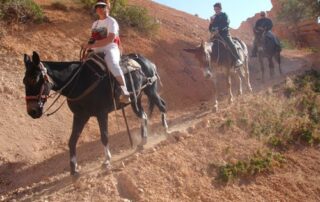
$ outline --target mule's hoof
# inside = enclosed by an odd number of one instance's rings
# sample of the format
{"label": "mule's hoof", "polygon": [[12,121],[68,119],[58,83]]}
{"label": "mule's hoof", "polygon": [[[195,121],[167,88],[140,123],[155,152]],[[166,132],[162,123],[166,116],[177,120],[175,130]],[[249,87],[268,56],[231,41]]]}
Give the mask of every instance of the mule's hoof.
{"label": "mule's hoof", "polygon": [[136,150],[139,151],[143,151],[144,149],[144,145],[141,145],[141,144],[137,146]]}
{"label": "mule's hoof", "polygon": [[143,137],[141,140],[141,144],[140,142],[139,147],[140,145],[143,146],[147,144],[147,137]]}
{"label": "mule's hoof", "polygon": [[167,126],[165,129],[165,134],[168,135],[169,133],[169,128]]}
{"label": "mule's hoof", "polygon": [[75,179],[79,178],[80,176],[80,175],[79,171],[70,171],[70,175]]}
{"label": "mule's hoof", "polygon": [[218,112],[218,107],[214,107],[211,109],[213,110],[211,111],[215,113]]}
{"label": "mule's hoof", "polygon": [[105,161],[104,163],[103,161],[102,167],[106,169],[107,170],[111,170],[112,168],[110,161]]}

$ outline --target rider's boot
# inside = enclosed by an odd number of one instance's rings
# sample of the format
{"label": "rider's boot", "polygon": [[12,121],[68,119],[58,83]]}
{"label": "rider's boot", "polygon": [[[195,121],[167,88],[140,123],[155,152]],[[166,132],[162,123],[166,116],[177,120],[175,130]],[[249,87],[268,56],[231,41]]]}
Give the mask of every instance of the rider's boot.
{"label": "rider's boot", "polygon": [[126,84],[124,80],[124,77],[122,76],[117,76],[115,77],[120,86],[121,90],[121,94],[119,98],[120,103],[126,104],[131,102],[130,98],[130,94],[127,89]]}

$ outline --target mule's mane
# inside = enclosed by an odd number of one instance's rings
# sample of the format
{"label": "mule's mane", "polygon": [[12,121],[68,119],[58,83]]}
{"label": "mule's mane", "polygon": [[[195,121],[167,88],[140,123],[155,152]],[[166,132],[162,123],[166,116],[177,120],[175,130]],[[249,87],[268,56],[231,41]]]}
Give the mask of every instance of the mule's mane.
{"label": "mule's mane", "polygon": [[45,67],[48,71],[48,73],[52,79],[53,79],[57,86],[55,87],[60,87],[66,83],[66,81],[70,79],[72,75],[76,72],[81,65],[81,63],[77,61],[67,62],[62,62],[46,61],[41,62],[43,63]]}

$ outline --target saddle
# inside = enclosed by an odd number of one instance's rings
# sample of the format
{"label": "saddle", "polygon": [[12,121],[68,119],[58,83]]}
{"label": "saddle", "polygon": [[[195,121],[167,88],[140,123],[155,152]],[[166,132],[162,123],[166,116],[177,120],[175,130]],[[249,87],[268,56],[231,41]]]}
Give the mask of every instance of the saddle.
{"label": "saddle", "polygon": [[[88,53],[87,57],[84,62],[95,66],[96,68],[95,70],[101,78],[109,71],[110,72],[106,63],[104,59],[104,53],[95,53],[92,51]],[[132,59],[128,56],[121,56],[120,66],[124,74],[125,75],[130,73],[135,71],[139,71],[142,72],[141,65],[133,59]],[[120,85],[119,86],[117,82],[115,82],[113,88],[114,92],[113,93],[114,98],[118,101],[122,91]],[[139,93],[141,89],[135,89],[132,87],[131,87],[127,89],[129,93],[134,95],[134,98]],[[128,78],[125,77],[126,81],[129,78],[133,78],[129,74]]]}
{"label": "saddle", "polygon": [[271,43],[275,44],[278,49],[281,50],[281,44],[278,38],[270,31],[265,32],[261,31],[262,32],[256,32],[255,37],[264,43]]}
{"label": "saddle", "polygon": [[[132,59],[127,56],[122,56],[120,62],[120,66],[124,74],[126,74],[130,72],[141,70],[141,66],[139,63]],[[98,53],[90,52],[88,55],[86,60],[84,62],[91,61],[97,65],[99,67],[105,72],[108,70],[107,64],[105,62],[104,57],[104,53]]]}
{"label": "saddle", "polygon": [[[213,37],[209,39],[209,41],[214,42],[214,41],[218,41],[223,44],[223,46],[227,49],[231,51],[229,46],[228,45],[222,38],[218,37]],[[236,37],[232,37],[232,40],[238,53],[239,54],[242,49],[243,48],[239,42],[239,39]]]}
{"label": "saddle", "polygon": [[271,40],[274,44],[276,44],[277,47],[281,47],[281,45],[279,39],[270,31],[266,32],[264,35],[266,38],[267,39]]}

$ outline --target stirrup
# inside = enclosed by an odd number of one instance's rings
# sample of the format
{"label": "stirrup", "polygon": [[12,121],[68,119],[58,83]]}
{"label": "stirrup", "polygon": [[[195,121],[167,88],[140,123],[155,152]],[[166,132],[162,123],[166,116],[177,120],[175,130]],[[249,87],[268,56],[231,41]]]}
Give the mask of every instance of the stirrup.
{"label": "stirrup", "polygon": [[124,104],[130,103],[131,102],[130,95],[130,94],[125,86],[120,86],[121,90],[121,95],[119,97],[119,101]]}
{"label": "stirrup", "polygon": [[131,102],[130,96],[129,95],[125,95],[121,94],[119,97],[119,102],[123,104],[127,104]]}

